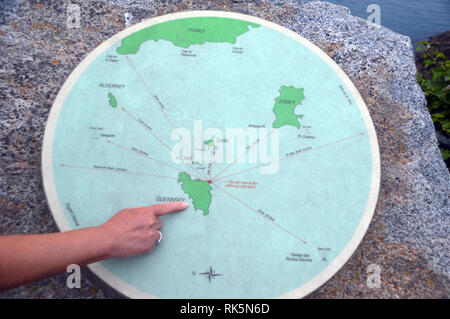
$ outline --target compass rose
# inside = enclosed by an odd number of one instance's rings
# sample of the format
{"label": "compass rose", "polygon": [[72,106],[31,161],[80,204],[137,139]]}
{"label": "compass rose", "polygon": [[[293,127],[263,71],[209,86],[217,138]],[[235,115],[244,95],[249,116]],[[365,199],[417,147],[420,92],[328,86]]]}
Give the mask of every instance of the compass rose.
{"label": "compass rose", "polygon": [[211,283],[211,280],[215,278],[217,276],[222,276],[222,274],[219,274],[215,273],[215,272],[212,268],[212,266],[210,266],[209,270],[205,271],[207,272],[200,273],[200,275],[206,275],[210,283]]}

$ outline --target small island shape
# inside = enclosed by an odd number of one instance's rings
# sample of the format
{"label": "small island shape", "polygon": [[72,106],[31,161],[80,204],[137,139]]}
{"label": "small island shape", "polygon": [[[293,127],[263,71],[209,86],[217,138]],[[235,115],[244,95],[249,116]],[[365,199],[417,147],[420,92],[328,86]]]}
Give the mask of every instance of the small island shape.
{"label": "small island shape", "polygon": [[117,106],[117,101],[114,95],[110,92],[109,92],[107,96],[109,98],[109,102],[110,106],[112,106],[114,108],[118,107]]}
{"label": "small island shape", "polygon": [[209,215],[209,208],[212,200],[211,189],[211,185],[207,181],[197,180],[193,180],[190,175],[184,172],[180,172],[178,175],[178,182],[181,183],[182,190],[192,199],[194,205],[194,209],[197,210],[199,209],[202,210],[204,215]]}
{"label": "small island shape", "polygon": [[275,121],[273,123],[273,128],[280,128],[284,126],[290,125],[300,129],[301,125],[298,119],[303,119],[303,114],[295,114],[295,108],[302,103],[305,98],[303,94],[304,90],[303,88],[296,88],[293,86],[282,86],[280,89],[280,94],[275,100],[273,111],[276,117]]}
{"label": "small island shape", "polygon": [[216,147],[214,143],[213,139],[208,139],[210,140],[207,140],[203,143],[206,145],[210,148],[214,150],[216,150]]}
{"label": "small island shape", "polygon": [[131,54],[136,54],[143,42],[151,40],[156,41],[160,39],[170,41],[175,46],[186,49],[195,44],[203,44],[207,42],[225,43],[235,44],[237,37],[249,31],[249,26],[255,28],[261,25],[249,22],[235,19],[216,17],[195,17],[191,18],[179,19],[165,22],[151,26],[136,32],[122,39],[121,45],[116,49],[117,53],[122,55]]}

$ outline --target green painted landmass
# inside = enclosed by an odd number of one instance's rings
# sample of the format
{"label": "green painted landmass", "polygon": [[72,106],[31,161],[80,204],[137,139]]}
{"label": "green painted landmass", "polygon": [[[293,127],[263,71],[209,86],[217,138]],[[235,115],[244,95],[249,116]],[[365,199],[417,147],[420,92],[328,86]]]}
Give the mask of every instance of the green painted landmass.
{"label": "green painted landmass", "polygon": [[203,44],[206,42],[227,42],[233,44],[236,42],[236,38],[249,30],[249,26],[254,27],[259,27],[260,25],[240,20],[227,18],[211,17],[194,17],[169,21],[151,26],[136,32],[122,39],[121,46],[117,48],[117,54],[136,54],[143,42],[151,40],[157,41],[161,39],[172,42],[176,46],[186,48],[194,44]]}
{"label": "green painted landmass", "polygon": [[209,215],[209,208],[212,200],[211,189],[211,185],[206,181],[196,180],[192,180],[190,176],[186,173],[180,172],[178,176],[179,177],[178,181],[182,184],[181,186],[183,191],[192,199],[194,206],[195,210],[199,209],[202,210],[204,215]]}
{"label": "green painted landmass", "polygon": [[273,110],[276,117],[275,121],[273,123],[273,128],[279,128],[288,125],[290,125],[300,129],[300,122],[297,120],[303,118],[303,114],[296,114],[295,111],[296,106],[300,104],[305,98],[303,94],[304,88],[296,88],[293,86],[282,86],[280,89],[280,95],[275,100],[275,104]]}
{"label": "green painted landmass", "polygon": [[115,107],[113,108],[117,107],[117,101],[114,95],[110,92],[109,92],[107,96],[109,99],[109,104],[113,107]]}
{"label": "green painted landmass", "polygon": [[216,149],[216,147],[214,143],[213,139],[212,139],[205,141],[204,144],[214,149]]}

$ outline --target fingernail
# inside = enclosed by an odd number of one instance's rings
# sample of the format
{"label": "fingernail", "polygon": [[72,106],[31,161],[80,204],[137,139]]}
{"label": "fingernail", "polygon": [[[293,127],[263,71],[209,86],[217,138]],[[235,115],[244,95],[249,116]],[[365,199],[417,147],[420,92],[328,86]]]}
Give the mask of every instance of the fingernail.
{"label": "fingernail", "polygon": [[185,209],[189,206],[187,202],[182,202],[182,208]]}

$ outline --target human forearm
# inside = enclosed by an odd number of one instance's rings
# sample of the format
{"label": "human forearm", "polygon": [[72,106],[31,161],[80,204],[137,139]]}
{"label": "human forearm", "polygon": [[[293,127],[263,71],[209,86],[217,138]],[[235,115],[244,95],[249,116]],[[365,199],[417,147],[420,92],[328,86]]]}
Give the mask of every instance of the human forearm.
{"label": "human forearm", "polygon": [[174,212],[184,210],[188,205],[182,202],[170,202],[151,206],[121,210],[101,226],[85,228],[67,232],[37,235],[16,235],[0,237],[0,290],[12,288],[25,283],[38,280],[65,271],[70,264],[84,265],[105,259],[116,257],[128,257],[150,252],[155,248],[155,244],[161,237],[160,230],[163,224],[159,217]]}
{"label": "human forearm", "polygon": [[0,237],[0,290],[15,287],[24,283],[41,279],[65,271],[68,265],[73,264],[84,265],[111,257],[111,242],[109,237],[105,233],[101,227],[91,227],[77,230],[59,233],[32,235],[17,235]]}

